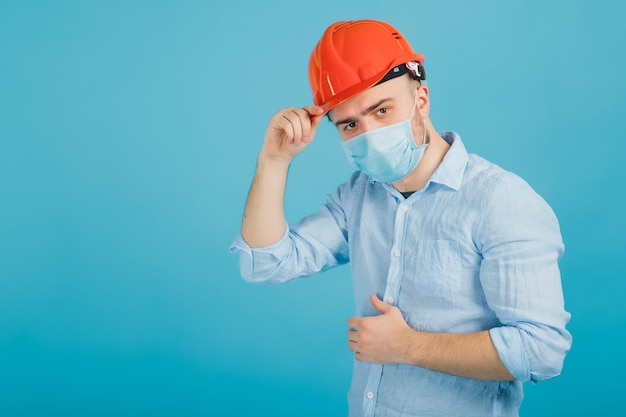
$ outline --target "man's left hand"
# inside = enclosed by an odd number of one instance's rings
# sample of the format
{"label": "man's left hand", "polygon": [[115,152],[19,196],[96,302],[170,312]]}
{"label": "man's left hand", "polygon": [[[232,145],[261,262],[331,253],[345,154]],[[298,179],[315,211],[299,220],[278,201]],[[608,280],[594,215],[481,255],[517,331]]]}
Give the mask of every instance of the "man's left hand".
{"label": "man's left hand", "polygon": [[398,308],[382,301],[375,295],[371,295],[370,299],[373,306],[382,315],[370,317],[353,317],[348,320],[349,329],[348,334],[348,347],[355,352],[355,358],[361,361],[386,364],[391,363],[406,363],[410,351],[411,337],[415,332],[407,324]]}

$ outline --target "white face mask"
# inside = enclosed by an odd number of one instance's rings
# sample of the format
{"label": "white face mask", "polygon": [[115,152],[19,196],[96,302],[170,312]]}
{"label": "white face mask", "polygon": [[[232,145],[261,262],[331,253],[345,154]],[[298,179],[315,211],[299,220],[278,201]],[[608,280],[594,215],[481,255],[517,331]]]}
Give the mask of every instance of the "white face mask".
{"label": "white face mask", "polygon": [[426,130],[424,125],[423,145],[417,145],[413,137],[411,121],[413,117],[417,101],[417,93],[411,115],[408,119],[398,123],[365,132],[353,138],[342,143],[345,152],[351,164],[373,179],[382,182],[392,182],[400,180],[414,170],[422,158],[427,145],[426,140]]}

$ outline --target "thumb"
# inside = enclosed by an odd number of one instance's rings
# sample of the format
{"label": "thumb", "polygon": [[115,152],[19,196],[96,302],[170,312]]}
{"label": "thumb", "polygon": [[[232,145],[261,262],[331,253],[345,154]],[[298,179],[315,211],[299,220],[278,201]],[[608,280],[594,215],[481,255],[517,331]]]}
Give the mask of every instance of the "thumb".
{"label": "thumb", "polygon": [[370,295],[370,300],[373,306],[376,310],[382,314],[383,314],[387,313],[390,309],[392,307],[388,304],[379,299],[375,294]]}
{"label": "thumb", "polygon": [[322,116],[326,113],[323,107],[314,105],[308,105],[303,108],[309,113],[310,116]]}
{"label": "thumb", "polygon": [[325,112],[323,108],[319,106],[311,105],[303,107],[309,113],[311,120],[311,124],[314,132],[319,125],[324,116]]}

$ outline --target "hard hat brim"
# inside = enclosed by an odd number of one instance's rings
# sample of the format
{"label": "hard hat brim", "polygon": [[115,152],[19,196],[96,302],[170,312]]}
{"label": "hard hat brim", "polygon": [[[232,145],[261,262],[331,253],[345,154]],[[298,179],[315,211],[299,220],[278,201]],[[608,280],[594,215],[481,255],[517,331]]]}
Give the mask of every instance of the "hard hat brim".
{"label": "hard hat brim", "polygon": [[314,103],[323,108],[325,113],[327,113],[337,106],[365,91],[381,82],[392,69],[400,65],[413,61],[415,61],[422,65],[425,59],[423,55],[415,53],[410,56],[406,56],[399,58],[392,63],[387,70],[376,76],[364,80],[350,87],[345,89],[338,94],[332,97],[332,99],[324,103]]}

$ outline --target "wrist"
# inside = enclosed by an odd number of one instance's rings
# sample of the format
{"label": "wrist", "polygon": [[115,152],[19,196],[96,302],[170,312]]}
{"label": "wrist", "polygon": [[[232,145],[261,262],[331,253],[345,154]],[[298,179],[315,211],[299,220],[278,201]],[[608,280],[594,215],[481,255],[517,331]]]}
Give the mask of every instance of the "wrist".
{"label": "wrist", "polygon": [[411,329],[410,329],[405,336],[405,344],[404,342],[405,349],[403,353],[403,363],[418,366],[423,366],[424,342],[424,338],[428,335],[424,333]]}
{"label": "wrist", "polygon": [[292,158],[280,155],[270,155],[262,150],[259,154],[257,158],[257,163],[259,167],[266,167],[270,169],[274,169],[283,170],[288,169],[291,162]]}

